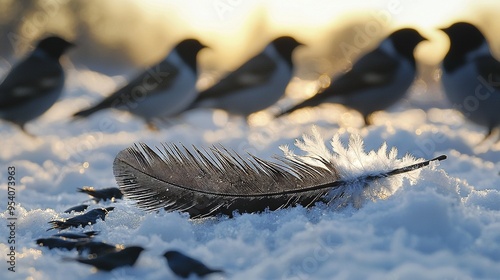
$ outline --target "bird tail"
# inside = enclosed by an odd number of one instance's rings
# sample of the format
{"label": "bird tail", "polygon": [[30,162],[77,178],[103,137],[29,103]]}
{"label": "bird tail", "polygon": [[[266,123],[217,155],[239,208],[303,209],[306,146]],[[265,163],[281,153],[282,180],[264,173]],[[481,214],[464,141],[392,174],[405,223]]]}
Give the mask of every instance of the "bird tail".
{"label": "bird tail", "polygon": [[75,113],[73,115],[74,118],[83,118],[87,117],[96,112],[102,109],[103,108],[99,106],[95,106]]}
{"label": "bird tail", "polygon": [[91,201],[93,200],[94,202],[99,203],[100,199],[101,198],[95,197],[95,192],[93,187],[84,187],[82,188],[77,188],[77,192],[85,193],[92,197],[91,199],[87,200],[86,201],[86,202]]}
{"label": "bird tail", "polygon": [[59,229],[57,228],[64,229],[65,227],[65,223],[64,221],[60,221],[54,220],[55,221],[50,221],[47,223],[51,224],[51,228],[47,229],[47,231],[51,230],[52,229]]}
{"label": "bird tail", "polygon": [[77,188],[77,191],[80,192],[89,194],[94,192],[94,188],[92,187],[84,187],[80,188]]}
{"label": "bird tail", "polygon": [[217,273],[226,274],[226,272],[224,270],[220,269],[212,269],[211,268],[210,273]]}

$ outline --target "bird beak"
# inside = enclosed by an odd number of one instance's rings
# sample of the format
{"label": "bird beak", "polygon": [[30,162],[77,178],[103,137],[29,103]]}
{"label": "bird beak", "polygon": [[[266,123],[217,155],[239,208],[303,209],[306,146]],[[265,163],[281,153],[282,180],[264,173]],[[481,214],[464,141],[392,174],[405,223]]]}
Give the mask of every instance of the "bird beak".
{"label": "bird beak", "polygon": [[77,45],[75,43],[71,42],[67,42],[66,49],[71,49],[77,47]]}

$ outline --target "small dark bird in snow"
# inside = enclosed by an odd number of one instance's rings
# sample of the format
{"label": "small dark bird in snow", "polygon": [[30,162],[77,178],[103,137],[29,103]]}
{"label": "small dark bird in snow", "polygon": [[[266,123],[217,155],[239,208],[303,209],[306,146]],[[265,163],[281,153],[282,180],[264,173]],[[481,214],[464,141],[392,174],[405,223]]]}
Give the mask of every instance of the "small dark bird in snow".
{"label": "small dark bird in snow", "polygon": [[444,90],[447,97],[455,109],[459,110],[463,115],[471,121],[488,129],[485,139],[492,135],[494,129],[500,127],[500,114],[498,111],[500,107],[500,62],[492,56],[488,43],[481,31],[475,26],[469,23],[463,22],[457,22],[447,28],[442,29],[448,36],[450,40],[450,48],[443,61],[441,79]]}
{"label": "small dark bird in snow", "polygon": [[51,36],[43,39],[38,43],[34,51],[23,60],[13,67],[0,85],[0,119],[8,121],[18,126],[28,134],[25,129],[25,124],[43,114],[59,99],[64,85],[65,77],[63,69],[59,61],[60,57],[70,48],[75,45],[59,37],[55,36]]}
{"label": "small dark bird in snow", "polygon": [[288,36],[284,36],[276,39],[269,43],[263,51],[246,62],[237,69],[229,74],[213,86],[201,92],[190,108],[216,108],[224,110],[233,115],[240,115],[246,117],[253,113],[264,109],[276,103],[284,94],[287,86],[293,74],[294,70],[292,59],[292,53],[296,47],[303,44]]}
{"label": "small dark bird in snow", "polygon": [[102,200],[105,201],[109,200],[113,201],[116,199],[121,199],[123,196],[122,192],[117,188],[115,187],[100,189],[95,189],[92,187],[84,187],[82,188],[78,188],[77,191],[80,192],[85,193],[91,196],[96,203],[98,203]]}
{"label": "small dark bird in snow", "polygon": [[381,42],[377,48],[363,56],[353,64],[352,69],[345,73],[333,78],[331,84],[325,89],[308,99],[281,113],[277,117],[288,114],[298,109],[317,106],[324,103],[337,103],[342,104],[358,111],[362,114],[366,125],[372,124],[370,115],[377,111],[384,110],[398,101],[403,97],[414,80],[416,73],[416,63],[413,53],[416,46],[422,41],[427,40],[415,30],[410,28],[404,28],[394,32]]}
{"label": "small dark bird in snow", "polygon": [[70,240],[58,237],[49,237],[47,238],[41,238],[36,240],[36,244],[37,244],[42,247],[46,247],[50,249],[65,249],[70,251],[76,248],[78,241],[74,240]]}
{"label": "small dark bird in snow", "polygon": [[76,245],[77,250],[80,255],[84,253],[91,255],[97,256],[113,252],[116,252],[120,250],[121,246],[114,245],[103,242],[97,241],[89,241],[87,242],[81,242]]}
{"label": "small dark bird in snow", "polygon": [[83,204],[82,205],[78,205],[67,209],[63,212],[66,213],[70,213],[74,211],[75,212],[84,212],[89,206],[90,205]]}
{"label": "small dark bird in snow", "polygon": [[94,258],[66,258],[63,260],[73,260],[85,264],[91,265],[100,270],[109,271],[113,270],[113,269],[125,266],[133,266],[136,262],[141,253],[145,249],[139,246],[131,246],[116,252],[112,252],[101,255],[99,255]]}
{"label": "small dark bird in snow", "polygon": [[127,111],[144,119],[150,128],[155,128],[152,122],[154,118],[163,118],[175,116],[183,111],[194,101],[199,92],[195,88],[198,75],[197,70],[197,55],[199,51],[206,47],[197,40],[193,39],[186,39],[179,43],[164,60],[149,68],[127,84],[94,106],[74,114],[75,117],[87,117],[92,114],[103,109],[112,108]]}
{"label": "small dark bird in snow", "polygon": [[99,218],[104,221],[107,214],[115,208],[113,207],[108,207],[106,208],[99,208],[93,209],[81,215],[75,216],[71,218],[64,220],[58,220],[48,222],[53,226],[47,230],[56,229],[63,230],[72,227],[77,227],[81,226],[84,227],[88,225],[95,224]]}
{"label": "small dark bird in snow", "polygon": [[80,240],[84,239],[88,240],[94,237],[100,233],[97,231],[88,231],[86,232],[66,232],[55,234],[52,236],[59,237],[60,237],[68,239]]}
{"label": "small dark bird in snow", "polygon": [[163,255],[166,259],[169,267],[176,275],[183,278],[187,278],[193,274],[197,275],[198,277],[202,277],[214,273],[224,273],[224,271],[217,269],[213,269],[206,266],[206,265],[199,261],[174,250],[172,250],[164,253]]}

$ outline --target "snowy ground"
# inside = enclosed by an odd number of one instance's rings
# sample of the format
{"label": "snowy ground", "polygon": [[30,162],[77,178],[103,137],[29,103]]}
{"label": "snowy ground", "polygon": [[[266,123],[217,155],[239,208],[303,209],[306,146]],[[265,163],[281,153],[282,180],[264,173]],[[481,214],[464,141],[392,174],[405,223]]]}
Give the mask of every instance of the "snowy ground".
{"label": "snowy ground", "polygon": [[[371,127],[361,128],[361,118],[357,113],[336,105],[325,106],[266,123],[264,118],[258,118],[250,128],[240,119],[228,118],[223,112],[196,111],[171,122],[159,132],[149,131],[141,121],[121,112],[112,111],[104,112],[82,121],[70,121],[68,115],[94,102],[114,88],[118,82],[93,72],[70,70],[67,91],[63,99],[41,118],[29,124],[26,128],[38,137],[34,140],[3,122],[0,127],[0,191],[1,243],[3,279],[173,279],[173,275],[160,255],[167,249],[176,249],[198,258],[210,265],[227,271],[226,275],[212,275],[209,279],[492,279],[500,276],[500,146],[490,143],[477,147],[485,130],[467,122],[444,101],[439,88],[432,86],[425,92],[416,86],[407,98],[387,112],[377,114]],[[85,229],[101,231],[97,239],[110,243],[147,247],[134,267],[122,268],[109,273],[95,271],[83,264],[61,261],[63,257],[76,256],[76,252],[68,252],[38,247],[33,240],[56,233],[48,230],[48,220],[73,216],[62,212],[88,199],[85,194],[76,193],[76,188],[87,186],[102,188],[116,186],[112,171],[112,162],[119,151],[139,141],[155,146],[163,142],[182,143],[186,145],[208,146],[219,143],[241,153],[247,151],[268,160],[274,154],[282,154],[278,147],[287,144],[299,155],[301,151],[293,146],[294,140],[311,131],[314,124],[327,143],[337,132],[346,145],[350,134],[359,134],[364,139],[366,151],[377,150],[384,142],[398,149],[398,159],[408,153],[418,158],[429,158],[442,154],[448,155],[447,160],[410,174],[382,182],[394,190],[390,196],[365,202],[359,210],[351,207],[336,211],[320,206],[309,209],[299,207],[267,213],[239,215],[232,219],[190,221],[186,215],[173,212],[145,213],[134,206],[132,201],[123,200],[113,204],[116,208],[105,220]],[[16,168],[15,214],[18,219],[15,231],[16,272],[8,272],[8,249],[7,174],[8,165]],[[296,80],[290,91],[298,91],[308,86],[306,82]],[[383,159],[375,159],[366,168],[385,163]]]}

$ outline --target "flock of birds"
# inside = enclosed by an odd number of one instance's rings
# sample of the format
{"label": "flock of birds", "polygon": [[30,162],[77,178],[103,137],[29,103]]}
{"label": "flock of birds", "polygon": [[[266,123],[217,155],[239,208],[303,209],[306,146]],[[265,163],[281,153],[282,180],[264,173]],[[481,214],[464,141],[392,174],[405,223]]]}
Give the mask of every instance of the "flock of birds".
{"label": "flock of birds", "polygon": [[[159,63],[152,66],[125,85],[94,106],[75,113],[74,117],[85,118],[101,110],[111,108],[127,111],[145,120],[150,127],[154,128],[152,120],[156,118],[168,118],[196,108],[216,108],[224,110],[233,115],[247,116],[270,106],[282,98],[293,73],[292,53],[301,43],[288,35],[274,40],[259,53],[211,87],[201,92],[196,90],[197,70],[197,53],[207,46],[195,39],[187,39],[181,42]],[[317,106],[323,103],[341,103],[358,111],[363,115],[366,126],[371,123],[371,114],[376,111],[384,110],[402,98],[416,77],[414,49],[424,38],[415,29],[405,28],[394,32],[381,42],[378,47],[357,60],[349,71],[332,78],[331,84],[310,98],[280,113],[276,117],[288,114],[301,108]],[[470,23],[458,22],[443,30],[451,40],[450,48],[442,63],[442,83],[447,97],[468,119],[488,129],[487,138],[500,123],[500,115],[495,111],[500,104],[500,63],[491,54],[486,40],[481,31]],[[24,60],[15,66],[0,85],[0,118],[15,124],[24,130],[25,124],[41,115],[55,103],[61,94],[64,82],[64,72],[58,60],[74,44],[54,36],[41,40],[33,52]]]}
{"label": "flock of birds", "polygon": [[[138,246],[127,246],[112,244],[95,240],[94,237],[100,234],[96,231],[62,231],[73,228],[82,228],[94,224],[99,220],[105,221],[106,217],[115,207],[95,208],[86,212],[84,211],[89,207],[88,203],[69,208],[63,212],[68,213],[75,213],[85,212],[67,219],[61,220],[54,220],[47,222],[52,225],[47,231],[56,229],[60,232],[49,237],[36,239],[36,244],[42,247],[46,247],[51,250],[54,249],[71,251],[75,250],[79,253],[77,258],[66,257],[62,260],[69,261],[74,261],[92,266],[99,270],[107,271],[126,266],[133,266],[145,248]],[[182,253],[176,250],[168,250],[162,255],[173,273],[182,278],[187,278],[193,275],[201,277],[214,273],[224,273],[223,270],[210,268],[201,262]],[[78,188],[78,191],[90,195],[96,204],[102,201],[114,201],[123,197],[122,192],[117,188],[113,188],[95,189],[91,187]]]}

